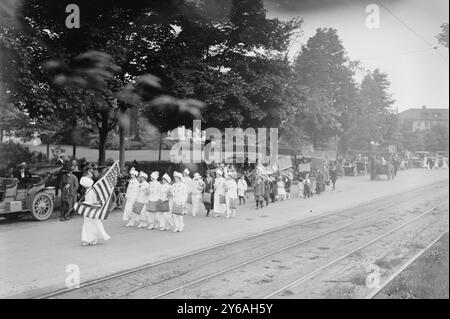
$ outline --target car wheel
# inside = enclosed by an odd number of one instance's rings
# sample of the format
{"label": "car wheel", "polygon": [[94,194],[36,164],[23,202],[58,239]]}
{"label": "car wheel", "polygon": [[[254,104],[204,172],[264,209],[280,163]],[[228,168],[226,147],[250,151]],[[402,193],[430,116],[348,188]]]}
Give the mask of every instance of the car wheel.
{"label": "car wheel", "polygon": [[34,219],[40,221],[46,220],[49,219],[53,212],[54,204],[53,200],[51,196],[45,193],[41,193],[36,195],[32,202],[31,208],[31,212]]}

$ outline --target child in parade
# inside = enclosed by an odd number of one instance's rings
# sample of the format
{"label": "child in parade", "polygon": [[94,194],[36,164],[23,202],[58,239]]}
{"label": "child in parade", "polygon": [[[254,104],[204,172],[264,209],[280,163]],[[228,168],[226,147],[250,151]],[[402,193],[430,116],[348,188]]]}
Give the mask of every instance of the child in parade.
{"label": "child in parade", "polygon": [[128,185],[125,196],[126,202],[124,207],[123,218],[124,221],[128,221],[125,227],[133,227],[135,222],[139,216],[132,211],[133,206],[137,198],[139,189],[139,182],[137,178],[138,173],[133,166],[129,171],[130,177],[130,181],[129,179]]}
{"label": "child in parade", "polygon": [[263,208],[264,192],[265,188],[264,187],[264,183],[261,177],[259,176],[257,176],[255,181],[254,190],[254,194],[256,202],[256,209],[261,208]]}
{"label": "child in parade", "polygon": [[[110,239],[110,236],[106,232],[100,219],[96,219],[88,217],[83,217],[83,222],[81,238],[83,246],[92,245],[96,245],[99,238],[100,238],[106,241]],[[95,206],[99,204],[96,193],[92,188],[94,182],[90,177],[83,176],[80,180],[80,185],[86,189],[86,191],[84,199],[84,203],[90,205]]]}
{"label": "child in parade", "polygon": [[245,192],[247,191],[248,187],[247,183],[245,180],[245,175],[242,174],[238,180],[237,185],[238,194],[239,200],[239,205],[245,204]]}
{"label": "child in parade", "polygon": [[160,201],[159,205],[160,217],[160,222],[159,226],[161,231],[166,231],[173,227],[173,217],[170,208],[169,202],[169,198],[171,191],[171,178],[167,173],[162,176],[162,182],[160,192]]}
{"label": "child in parade", "polygon": [[225,179],[225,184],[224,182],[225,189],[226,213],[226,217],[227,219],[233,217],[235,217],[236,211],[236,205],[238,196],[237,193],[237,185],[234,179],[233,178],[232,174],[226,174]]}
{"label": "child in parade", "polygon": [[285,184],[281,176],[279,176],[278,179],[277,185],[278,199],[281,201],[285,200],[286,198]]}
{"label": "child in parade", "polygon": [[185,209],[187,201],[188,191],[185,184],[182,180],[183,175],[178,172],[174,172],[174,176],[175,182],[172,186],[171,193],[172,191],[173,205],[172,210],[174,222],[174,228],[173,232],[179,232],[183,231],[185,225],[184,224],[183,216],[186,211]]}
{"label": "child in parade", "polygon": [[161,185],[158,181],[159,176],[159,172],[155,171],[150,174],[151,180],[149,184],[149,196],[148,201],[146,205],[146,212],[148,221],[148,225],[147,229],[150,230],[159,228],[159,209],[160,193]]}

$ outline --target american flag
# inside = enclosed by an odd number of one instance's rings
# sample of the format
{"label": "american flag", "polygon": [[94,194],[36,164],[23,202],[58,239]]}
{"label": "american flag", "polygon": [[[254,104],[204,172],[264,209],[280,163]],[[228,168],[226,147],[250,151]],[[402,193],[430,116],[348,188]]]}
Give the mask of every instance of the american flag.
{"label": "american flag", "polygon": [[95,206],[83,203],[75,203],[74,208],[75,212],[86,217],[97,219],[106,219],[109,213],[109,205],[117,180],[120,170],[118,162],[115,162],[113,165],[103,177],[95,183],[91,191],[95,192],[99,201],[99,205]]}

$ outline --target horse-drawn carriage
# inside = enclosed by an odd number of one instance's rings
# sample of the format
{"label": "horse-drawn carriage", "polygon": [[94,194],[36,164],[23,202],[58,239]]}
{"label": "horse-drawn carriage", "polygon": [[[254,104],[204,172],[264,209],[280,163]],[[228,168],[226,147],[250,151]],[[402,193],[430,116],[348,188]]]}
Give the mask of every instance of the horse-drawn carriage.
{"label": "horse-drawn carriage", "polygon": [[394,179],[395,175],[395,171],[394,164],[389,160],[383,160],[375,157],[371,159],[369,166],[370,179],[374,181],[375,180],[380,180],[380,175],[384,175],[386,176],[388,180]]}

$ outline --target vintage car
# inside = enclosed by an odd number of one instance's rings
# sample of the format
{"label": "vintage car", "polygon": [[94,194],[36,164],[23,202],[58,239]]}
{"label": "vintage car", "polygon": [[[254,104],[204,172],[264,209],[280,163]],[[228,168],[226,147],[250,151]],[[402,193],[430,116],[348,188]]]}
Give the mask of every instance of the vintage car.
{"label": "vintage car", "polygon": [[46,188],[45,183],[29,184],[22,186],[16,178],[0,178],[0,216],[5,217],[16,217],[24,213],[30,214],[35,219],[40,221],[48,219],[52,215],[56,195],[55,192],[55,188],[51,186],[47,187]]}
{"label": "vintage car", "polygon": [[350,176],[367,175],[367,166],[364,162],[358,161],[346,161],[343,166],[345,176]]}
{"label": "vintage car", "polygon": [[52,214],[54,209],[57,196],[57,187],[62,171],[62,166],[41,166],[30,170],[32,176],[25,183],[19,183],[18,179],[14,178],[0,178],[0,217],[13,218],[24,215],[30,214],[36,220],[42,221],[48,219]]}

